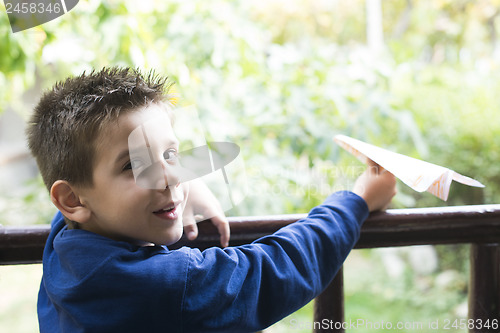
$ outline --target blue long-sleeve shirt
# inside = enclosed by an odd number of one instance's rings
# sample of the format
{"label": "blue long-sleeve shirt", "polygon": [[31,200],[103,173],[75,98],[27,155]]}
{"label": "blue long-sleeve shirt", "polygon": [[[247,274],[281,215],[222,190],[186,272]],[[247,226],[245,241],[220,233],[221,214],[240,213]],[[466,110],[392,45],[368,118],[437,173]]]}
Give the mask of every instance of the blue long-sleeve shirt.
{"label": "blue long-sleeve shirt", "polygon": [[80,229],[67,229],[60,213],[56,214],[43,256],[43,274],[38,301],[40,332],[93,332],[250,332],[263,329],[297,310],[319,294],[330,282],[359,238],[360,227],[368,215],[368,209],[363,199],[351,192],[337,192],[326,199],[323,204],[311,210],[306,218],[283,228],[272,235],[261,238],[250,244],[222,249],[213,247],[204,251],[184,247],[174,251],[162,246],[150,246],[142,247],[114,240]]}

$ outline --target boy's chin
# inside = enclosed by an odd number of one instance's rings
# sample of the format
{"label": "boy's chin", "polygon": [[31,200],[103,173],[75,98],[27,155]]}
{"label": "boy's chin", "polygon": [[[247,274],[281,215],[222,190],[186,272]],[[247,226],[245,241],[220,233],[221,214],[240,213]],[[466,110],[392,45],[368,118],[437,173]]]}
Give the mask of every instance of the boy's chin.
{"label": "boy's chin", "polygon": [[169,246],[174,244],[178,242],[182,237],[182,233],[177,237],[172,237],[162,244],[162,245]]}
{"label": "boy's chin", "polygon": [[178,219],[174,228],[171,232],[166,240],[163,245],[169,246],[170,245],[174,244],[179,241],[182,237],[183,233],[183,227],[182,212],[180,212]]}

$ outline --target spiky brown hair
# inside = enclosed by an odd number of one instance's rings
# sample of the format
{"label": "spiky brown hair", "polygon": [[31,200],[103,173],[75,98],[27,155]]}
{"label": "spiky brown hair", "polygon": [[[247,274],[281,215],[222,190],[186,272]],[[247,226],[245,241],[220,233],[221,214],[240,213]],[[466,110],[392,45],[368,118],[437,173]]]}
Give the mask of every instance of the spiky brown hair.
{"label": "spiky brown hair", "polygon": [[169,92],[171,85],[167,77],[163,77],[151,71],[145,74],[136,69],[116,67],[111,67],[69,78],[62,82],[56,83],[51,90],[44,93],[35,109],[27,128],[28,145],[37,162],[40,171],[45,184],[49,190],[54,182],[58,180],[65,180],[74,185],[89,186],[93,184],[93,169],[96,153],[96,140],[104,127],[111,122],[117,120],[120,115],[147,105],[151,103],[168,103],[173,97]]}

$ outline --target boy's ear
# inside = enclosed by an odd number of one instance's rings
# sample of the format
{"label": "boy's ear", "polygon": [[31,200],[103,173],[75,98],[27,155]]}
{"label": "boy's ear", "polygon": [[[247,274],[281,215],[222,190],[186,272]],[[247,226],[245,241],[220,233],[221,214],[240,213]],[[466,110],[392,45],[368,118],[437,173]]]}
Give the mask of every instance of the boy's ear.
{"label": "boy's ear", "polygon": [[50,192],[51,199],[53,203],[65,217],[73,221],[81,223],[85,223],[90,219],[91,215],[91,211],[81,203],[80,199],[78,195],[73,186],[66,181],[62,180],[57,180],[52,186]]}

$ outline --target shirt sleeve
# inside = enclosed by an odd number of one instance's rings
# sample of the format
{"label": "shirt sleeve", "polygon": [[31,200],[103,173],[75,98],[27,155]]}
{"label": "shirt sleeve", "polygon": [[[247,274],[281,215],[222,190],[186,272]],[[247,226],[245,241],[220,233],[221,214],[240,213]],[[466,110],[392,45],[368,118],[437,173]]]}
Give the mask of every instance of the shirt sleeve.
{"label": "shirt sleeve", "polygon": [[368,207],[363,199],[351,192],[337,192],[328,197],[323,204],[314,208],[306,218],[283,228],[271,235],[259,239],[248,245],[223,249],[213,248],[201,252],[195,249],[190,250],[190,256],[185,293],[183,299],[182,310],[183,332],[248,332],[260,330],[283,318],[306,304],[320,293],[331,281],[358,239],[361,226],[368,215]]}

